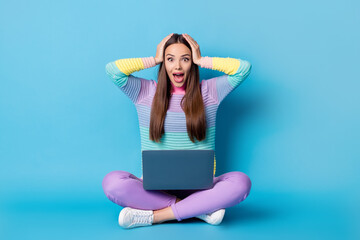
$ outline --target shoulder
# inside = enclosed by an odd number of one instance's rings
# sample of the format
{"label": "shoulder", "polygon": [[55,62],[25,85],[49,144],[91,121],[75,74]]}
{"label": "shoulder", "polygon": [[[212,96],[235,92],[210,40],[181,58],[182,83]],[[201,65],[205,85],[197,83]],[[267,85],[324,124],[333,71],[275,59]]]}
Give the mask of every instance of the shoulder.
{"label": "shoulder", "polygon": [[228,75],[224,74],[226,75],[223,75],[215,77],[208,79],[202,80],[201,85],[201,90],[204,97],[207,101],[211,101],[209,103],[219,104],[219,95],[218,90],[221,89],[223,84],[227,82],[228,82]]}
{"label": "shoulder", "polygon": [[226,75],[223,75],[215,77],[209,79],[205,79],[201,81],[201,89],[204,90],[210,91],[216,89],[216,84],[217,86],[218,82],[228,78],[228,75],[224,74]]}
{"label": "shoulder", "polygon": [[150,99],[155,93],[157,84],[155,80],[142,78],[138,78],[140,83],[140,88],[137,101],[138,104],[149,101],[149,97]]}

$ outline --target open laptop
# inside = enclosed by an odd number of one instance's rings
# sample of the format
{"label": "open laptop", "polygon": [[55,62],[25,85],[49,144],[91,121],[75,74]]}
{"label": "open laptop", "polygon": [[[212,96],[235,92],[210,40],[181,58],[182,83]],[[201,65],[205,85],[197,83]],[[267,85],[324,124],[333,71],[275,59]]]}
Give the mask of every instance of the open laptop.
{"label": "open laptop", "polygon": [[142,153],[143,175],[143,186],[145,190],[174,190],[197,189],[209,189],[213,187],[214,154],[214,150],[143,150]]}

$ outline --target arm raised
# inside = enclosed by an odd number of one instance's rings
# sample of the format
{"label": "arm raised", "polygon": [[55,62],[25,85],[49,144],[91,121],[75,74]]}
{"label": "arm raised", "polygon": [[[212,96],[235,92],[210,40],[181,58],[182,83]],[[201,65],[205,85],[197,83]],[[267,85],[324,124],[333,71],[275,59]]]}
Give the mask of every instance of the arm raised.
{"label": "arm raised", "polygon": [[133,58],[121,59],[108,63],[105,68],[106,72],[117,86],[130,98],[132,102],[136,103],[142,86],[145,87],[149,87],[151,83],[147,80],[133,76],[132,73],[144,69],[156,66],[155,57],[145,57],[143,58]]}
{"label": "arm raised", "polygon": [[209,90],[210,94],[217,99],[219,104],[225,97],[237,87],[247,78],[251,71],[252,66],[249,61],[237,58],[233,58],[227,57],[228,58],[216,57],[212,57],[204,56],[206,57],[201,57],[199,65],[204,68],[221,71],[225,73],[225,75],[210,79],[204,81],[210,81],[207,83],[210,89]]}

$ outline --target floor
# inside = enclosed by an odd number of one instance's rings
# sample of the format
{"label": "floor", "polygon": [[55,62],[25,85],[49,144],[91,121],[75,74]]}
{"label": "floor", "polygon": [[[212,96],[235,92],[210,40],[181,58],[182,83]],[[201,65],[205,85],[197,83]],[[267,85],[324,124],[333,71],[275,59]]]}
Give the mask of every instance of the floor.
{"label": "floor", "polygon": [[85,195],[64,194],[56,196],[43,194],[41,199],[39,194],[29,194],[25,197],[15,194],[5,196],[2,194],[0,209],[0,239],[38,239],[108,239],[120,239],[120,237],[144,237],[148,239],[174,239],[194,239],[198,237],[204,237],[204,239],[234,238],[245,239],[359,239],[358,223],[358,210],[354,211],[352,205],[356,203],[345,197],[330,193],[314,194],[306,194],[283,192],[260,192],[252,191],[246,200],[236,206],[227,209],[222,223],[217,226],[210,225],[197,218],[186,219],[180,222],[175,220],[140,228],[124,229],[117,225],[117,218],[122,207],[110,202],[102,193]]}

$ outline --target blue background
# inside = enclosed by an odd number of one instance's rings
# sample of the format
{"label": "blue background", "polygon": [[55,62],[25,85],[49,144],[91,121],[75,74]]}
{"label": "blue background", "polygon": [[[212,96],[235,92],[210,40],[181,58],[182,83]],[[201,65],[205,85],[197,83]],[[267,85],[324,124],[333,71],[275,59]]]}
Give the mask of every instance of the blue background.
{"label": "blue background", "polygon": [[[0,239],[117,239],[124,237],[141,237],[163,239],[207,238],[278,239],[359,239],[359,175],[359,80],[360,4],[349,0],[340,1],[170,1],[0,1],[0,7],[0,207]],[[247,80],[223,101],[217,114],[216,150],[217,154],[217,176],[228,171],[242,171],[252,179],[252,191],[245,201],[227,210],[223,222],[215,227],[196,219],[187,219],[178,223],[174,221],[127,231],[117,225],[117,217],[122,208],[106,198],[101,185],[103,177],[112,170],[125,170],[141,177],[140,136],[135,106],[112,82],[105,72],[105,66],[108,62],[123,58],[155,56],[157,44],[171,32],[190,34],[199,44],[202,56],[242,58],[252,63],[252,71]],[[157,67],[135,72],[135,76],[156,80]],[[201,69],[201,80],[223,74],[216,71]]]}

